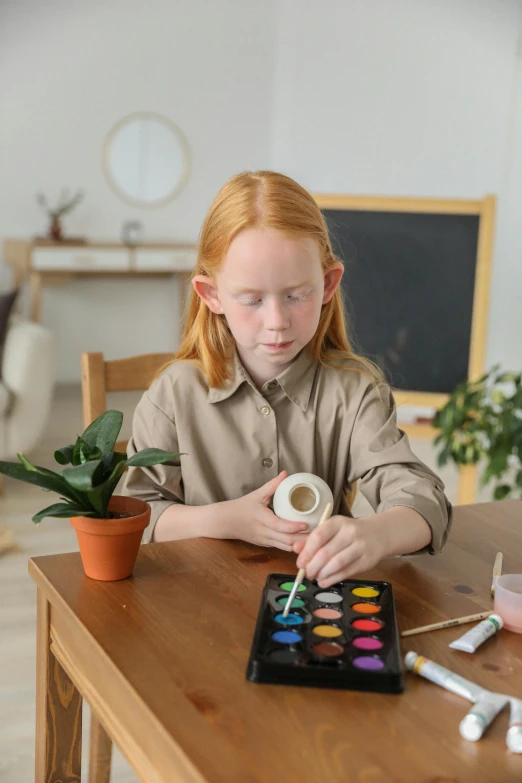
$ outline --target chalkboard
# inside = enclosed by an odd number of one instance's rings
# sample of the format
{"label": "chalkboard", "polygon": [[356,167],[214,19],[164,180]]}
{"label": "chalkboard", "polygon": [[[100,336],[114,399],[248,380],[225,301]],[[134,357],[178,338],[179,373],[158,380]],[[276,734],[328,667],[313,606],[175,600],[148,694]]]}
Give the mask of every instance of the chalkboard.
{"label": "chalkboard", "polygon": [[327,223],[334,251],[345,264],[342,287],[347,312],[349,334],[356,351],[378,363],[393,387],[406,393],[401,401],[430,404],[439,401],[453,390],[456,384],[483,371],[494,202],[492,197],[476,202],[361,198],[316,196]]}

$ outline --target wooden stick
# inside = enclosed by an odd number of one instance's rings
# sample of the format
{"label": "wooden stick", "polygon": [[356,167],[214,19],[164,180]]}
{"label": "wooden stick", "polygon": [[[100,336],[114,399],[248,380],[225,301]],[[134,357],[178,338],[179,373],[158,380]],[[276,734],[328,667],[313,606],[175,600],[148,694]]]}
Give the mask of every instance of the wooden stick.
{"label": "wooden stick", "polygon": [[500,576],[502,572],[502,568],[503,556],[502,552],[497,552],[494,563],[492,577],[491,594],[494,595],[495,591],[496,582],[496,578]]}
{"label": "wooden stick", "polygon": [[[283,615],[285,619],[288,615],[289,611],[297,591],[305,576],[305,569],[299,569],[297,576],[284,608]],[[328,503],[324,510],[321,518],[317,526],[318,527],[331,516],[332,504]]]}
{"label": "wooden stick", "polygon": [[404,637],[426,632],[469,623],[486,619],[488,617],[493,613],[490,611],[486,611],[480,613],[444,621],[404,631],[401,633],[401,637]]}

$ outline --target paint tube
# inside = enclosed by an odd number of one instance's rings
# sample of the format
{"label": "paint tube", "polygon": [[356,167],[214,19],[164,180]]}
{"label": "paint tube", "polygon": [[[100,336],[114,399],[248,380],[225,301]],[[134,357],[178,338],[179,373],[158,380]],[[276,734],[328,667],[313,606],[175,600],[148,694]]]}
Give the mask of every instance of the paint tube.
{"label": "paint tube", "polygon": [[509,697],[501,694],[485,691],[481,697],[462,720],[459,726],[459,732],[464,739],[471,741],[476,741],[481,738],[484,733],[493,720],[509,701]]}
{"label": "paint tube", "polygon": [[511,698],[510,725],[506,737],[506,743],[509,750],[515,753],[522,753],[522,700],[515,698]]}
{"label": "paint tube", "polygon": [[461,677],[436,663],[417,654],[416,652],[410,651],[405,655],[405,662],[406,668],[452,692],[475,703],[480,700],[487,691],[478,685]]}
{"label": "paint tube", "polygon": [[491,614],[488,618],[479,623],[466,633],[449,644],[450,648],[472,653],[485,641],[499,631],[503,627],[504,623],[500,615],[496,614]]}

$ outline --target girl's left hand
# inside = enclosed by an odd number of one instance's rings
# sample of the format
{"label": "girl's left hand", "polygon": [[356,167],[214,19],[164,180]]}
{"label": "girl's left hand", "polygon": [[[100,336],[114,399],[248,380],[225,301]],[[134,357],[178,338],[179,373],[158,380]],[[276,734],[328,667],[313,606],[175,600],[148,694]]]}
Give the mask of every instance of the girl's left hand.
{"label": "girl's left hand", "polygon": [[337,515],[331,517],[310,533],[306,540],[294,543],[293,550],[300,555],[297,560],[297,568],[305,568],[306,578],[317,581],[320,587],[327,588],[343,580],[374,567],[384,556],[384,548],[377,527],[373,523],[373,517],[365,517],[354,519]]}

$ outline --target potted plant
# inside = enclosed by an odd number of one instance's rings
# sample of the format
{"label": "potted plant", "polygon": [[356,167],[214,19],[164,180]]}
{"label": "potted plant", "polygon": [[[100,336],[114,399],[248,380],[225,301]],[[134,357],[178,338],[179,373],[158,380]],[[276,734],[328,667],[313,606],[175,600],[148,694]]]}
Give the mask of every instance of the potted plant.
{"label": "potted plant", "polygon": [[435,416],[434,425],[440,432],[433,443],[442,447],[438,456],[439,466],[451,461],[458,466],[474,464],[484,460],[485,464],[481,477],[481,485],[485,485],[495,479],[494,498],[499,500],[512,496],[522,496],[522,373],[502,372],[496,366],[480,378],[457,385],[446,404]]}
{"label": "potted plant", "polygon": [[119,480],[127,466],[146,467],[162,463],[171,463],[181,455],[154,448],[144,449],[129,458],[123,453],[113,451],[124,419],[120,411],[108,410],[91,423],[75,443],[57,449],[53,455],[57,463],[65,466],[60,473],[34,465],[22,454],[18,454],[19,462],[0,461],[0,473],[58,493],[62,502],[48,506],[33,516],[33,522],[39,524],[44,517],[68,518],[76,531],[83,565],[86,575],[94,579],[110,582],[128,577],[132,572],[139,548],[143,531],[150,522],[150,506],[140,499],[113,495]]}
{"label": "potted plant", "polygon": [[60,242],[64,240],[61,220],[63,215],[69,212],[83,199],[84,195],[83,191],[78,191],[75,195],[71,197],[68,189],[63,189],[58,204],[52,209],[43,193],[38,193],[36,198],[38,202],[43,208],[47,215],[50,221],[47,239],[56,242]]}

